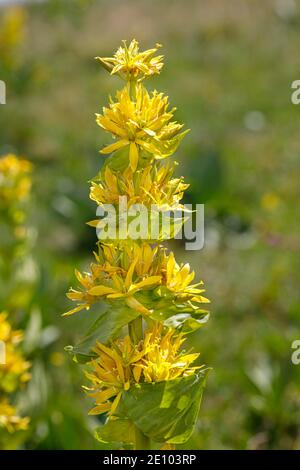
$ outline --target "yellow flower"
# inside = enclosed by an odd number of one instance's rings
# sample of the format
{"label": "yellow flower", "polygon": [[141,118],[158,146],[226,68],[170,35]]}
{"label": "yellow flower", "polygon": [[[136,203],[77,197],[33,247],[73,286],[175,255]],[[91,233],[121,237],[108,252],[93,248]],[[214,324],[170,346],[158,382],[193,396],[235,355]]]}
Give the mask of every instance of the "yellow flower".
{"label": "yellow flower", "polygon": [[195,276],[194,271],[190,271],[190,265],[187,263],[183,265],[178,265],[175,259],[173,252],[171,252],[165,259],[165,283],[168,289],[176,294],[177,298],[189,300],[193,302],[206,303],[210,303],[210,301],[206,298],[201,295],[206,289],[199,289],[198,286],[203,284],[203,280],[195,284],[190,285]]}
{"label": "yellow flower", "polygon": [[29,418],[27,417],[22,418],[16,414],[16,409],[8,403],[7,399],[2,398],[0,401],[0,428],[3,427],[9,432],[12,433],[16,431],[23,430],[27,430],[29,422]]}
{"label": "yellow flower", "polygon": [[0,340],[5,344],[5,363],[0,365],[0,391],[11,393],[15,391],[19,386],[25,383],[30,379],[30,375],[28,371],[30,366],[29,362],[24,360],[22,353],[17,347],[23,337],[22,332],[13,330],[7,320],[7,314],[3,312],[0,315]]}
{"label": "yellow flower", "polygon": [[4,343],[5,347],[4,356],[5,361],[4,364],[0,364],[0,428],[2,427],[11,432],[28,429],[27,428],[30,419],[19,417],[16,413],[16,409],[10,405],[5,395],[8,393],[13,393],[24,383],[28,381],[30,377],[28,370],[30,366],[29,362],[25,361],[17,345],[21,342],[23,336],[21,331],[13,330],[7,319],[7,313],[3,312],[0,315],[0,341]]}
{"label": "yellow flower", "polygon": [[160,284],[161,280],[161,276],[158,272],[158,267],[155,261],[158,252],[157,247],[152,249],[150,245],[146,243],[139,245],[136,242],[129,245],[125,243],[116,246],[112,244],[99,244],[99,252],[95,255],[97,263],[91,264],[91,272],[83,275],[77,271],[75,272],[78,280],[84,289],[83,291],[71,289],[67,295],[71,300],[80,302],[79,306],[63,315],[70,315],[84,308],[88,309],[90,305],[102,299],[109,301],[124,299],[127,305],[143,314],[149,313],[148,309],[139,302],[134,296],[138,291],[152,288]]}
{"label": "yellow flower", "polygon": [[50,363],[56,367],[59,367],[63,365],[65,361],[65,356],[61,353],[57,351],[54,351],[50,356]]}
{"label": "yellow flower", "polygon": [[145,336],[144,343],[147,344],[147,350],[139,362],[134,365],[134,374],[137,381],[142,380],[146,382],[158,382],[172,380],[182,376],[185,377],[194,373],[200,367],[189,367],[198,357],[200,353],[186,354],[180,351],[180,346],[184,343],[185,339],[182,334],[175,335],[174,331],[170,330],[164,335],[162,333],[162,324],[156,324],[153,328],[145,332]]}
{"label": "yellow flower", "polygon": [[18,158],[13,154],[9,154],[0,159],[0,205],[5,204],[23,201],[27,198],[31,187],[31,181],[30,174],[32,170],[32,164],[27,160]]}
{"label": "yellow flower", "polygon": [[10,342],[15,345],[19,343],[22,340],[23,334],[21,331],[13,330],[11,326],[7,320],[8,314],[5,312],[1,312],[0,315],[0,341],[2,341],[6,343]]}
{"label": "yellow flower", "polygon": [[[201,295],[206,290],[197,288],[204,283],[190,284],[194,278],[194,272],[190,272],[189,264],[179,266],[176,262],[173,253],[167,254],[164,247],[157,245],[153,248],[146,242],[139,244],[132,241],[130,245],[124,241],[122,245],[119,241],[118,245],[99,243],[99,252],[95,255],[97,263],[91,263],[91,272],[82,274],[76,271],[76,276],[84,290],[75,290],[71,288],[67,296],[71,300],[76,301],[79,305],[63,315],[70,315],[83,309],[88,309],[91,305],[100,300],[105,300],[109,302],[124,300],[126,305],[144,315],[151,313],[152,305],[145,305],[145,292],[152,291],[158,287],[163,287],[168,291],[170,301],[181,302],[209,303],[209,300]],[[141,293],[142,298],[138,298]]]}
{"label": "yellow flower", "polygon": [[129,146],[129,160],[132,171],[136,170],[139,161],[140,151],[143,150],[146,154],[153,158],[158,159],[166,158],[175,152],[181,140],[187,131],[179,133],[183,125],[171,120],[175,109],[168,110],[168,97],[155,91],[150,95],[143,84],[136,85],[136,95],[134,99],[131,98],[129,86],[125,86],[122,90],[117,92],[116,98],[116,102],[111,101],[109,108],[103,108],[103,114],[96,114],[96,122],[104,129],[113,134],[117,141],[101,150],[101,153],[108,154],[125,147]]}
{"label": "yellow flower", "polygon": [[142,52],[139,51],[139,44],[134,38],[128,47],[127,46],[126,41],[123,41],[123,48],[121,45],[113,57],[109,58],[104,58],[96,57],[107,70],[111,72],[111,74],[117,74],[122,78],[126,80],[132,80],[141,79],[159,73],[163,65],[162,60],[164,56],[160,55],[155,57],[154,56],[161,44],[156,44],[156,47]]}
{"label": "yellow flower", "polygon": [[26,10],[22,7],[19,6],[1,11],[0,32],[0,54],[2,63],[12,69],[18,62],[18,52],[24,42],[26,34],[26,25],[27,19]]}
{"label": "yellow flower", "polygon": [[106,412],[113,414],[116,410],[124,390],[128,390],[133,379],[132,368],[132,364],[138,361],[146,351],[144,347],[140,352],[139,347],[132,345],[130,338],[127,336],[123,339],[115,341],[110,348],[98,342],[93,351],[97,354],[97,358],[91,362],[93,373],[86,372],[86,376],[93,384],[92,388],[84,387],[84,389],[90,392],[90,396],[94,397],[96,401],[96,406],[88,414],[100,414]]}
{"label": "yellow flower", "polygon": [[92,372],[86,372],[86,376],[92,383],[92,387],[84,387],[95,400],[97,405],[88,413],[93,414],[108,413],[112,416],[116,411],[123,392],[129,389],[132,384],[146,382],[157,382],[173,380],[181,376],[185,377],[194,373],[200,367],[190,367],[191,363],[197,359],[200,354],[186,354],[179,350],[184,340],[182,334],[176,335],[170,330],[165,334],[161,333],[163,329],[161,325],[156,324],[144,332],[146,337],[134,346],[129,336],[115,341],[108,347],[98,342],[94,350],[98,357],[91,362]]}
{"label": "yellow flower", "polygon": [[161,210],[167,211],[173,209],[184,208],[179,203],[183,196],[185,190],[189,185],[184,183],[182,178],[172,178],[174,170],[174,165],[162,166],[155,164],[146,167],[135,172],[129,167],[123,172],[115,172],[107,165],[104,170],[102,179],[93,181],[90,192],[90,198],[95,201],[97,205],[110,204],[119,205],[120,197],[126,196],[127,204],[128,208],[134,204],[142,204],[146,207],[150,207],[151,205],[155,205]]}
{"label": "yellow flower", "polygon": [[277,208],[280,202],[280,198],[276,193],[270,192],[266,192],[268,193],[264,193],[261,199],[261,206],[265,209],[271,211],[272,211]]}

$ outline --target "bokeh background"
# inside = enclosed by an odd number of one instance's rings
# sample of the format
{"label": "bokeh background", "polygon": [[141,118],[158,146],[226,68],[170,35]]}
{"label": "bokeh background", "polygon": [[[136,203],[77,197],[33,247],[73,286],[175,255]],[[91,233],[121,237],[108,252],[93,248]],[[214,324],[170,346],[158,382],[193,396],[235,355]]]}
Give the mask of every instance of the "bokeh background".
{"label": "bokeh background", "polygon": [[74,268],[87,268],[96,239],[94,230],[85,224],[95,216],[95,207],[88,197],[90,180],[98,171],[104,157],[97,152],[110,138],[95,125],[94,115],[121,84],[118,78],[111,78],[93,58],[98,55],[107,56],[117,49],[122,39],[139,39],[143,50],[161,42],[166,63],[161,75],[148,81],[148,86],[169,93],[171,103],[178,107],[177,118],[192,129],[177,152],[178,170],[191,185],[184,202],[205,203],[205,248],[198,252],[188,252],[179,241],[175,246],[178,259],[189,261],[206,285],[212,311],[211,322],[188,340],[201,350],[202,360],[212,368],[195,432],[184,449],[300,449],[300,367],[291,363],[291,343],[300,337],[300,278],[299,191],[300,171],[299,108],[291,103],[291,83],[300,77],[300,2],[292,0],[169,0],[164,2],[157,0],[51,0],[42,2],[0,2],[0,78],[7,84],[7,104],[0,108],[0,155],[13,152],[26,157],[34,164],[32,195],[28,209],[30,240],[13,298],[7,299],[8,279],[1,279],[2,296],[0,302],[16,310],[19,323],[26,331],[26,352],[33,364],[31,382],[22,393],[21,406],[31,417],[31,428],[18,445],[31,449],[83,449],[100,448],[92,436],[98,418],[86,416],[91,404],[80,389],[84,375],[64,350],[64,346],[74,343],[93,319],[89,311],[63,319],[60,315],[71,307],[64,294],[74,282]]}

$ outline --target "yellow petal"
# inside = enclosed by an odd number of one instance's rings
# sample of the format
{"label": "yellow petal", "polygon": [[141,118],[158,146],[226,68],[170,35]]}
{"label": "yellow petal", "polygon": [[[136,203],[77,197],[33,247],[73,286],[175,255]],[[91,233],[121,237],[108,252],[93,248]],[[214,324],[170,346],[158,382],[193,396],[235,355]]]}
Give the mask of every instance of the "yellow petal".
{"label": "yellow petal", "polygon": [[135,142],[131,142],[130,145],[129,156],[131,170],[134,171],[136,170],[139,158],[139,154],[137,146]]}
{"label": "yellow petal", "polygon": [[116,142],[105,147],[99,152],[103,154],[108,154],[113,152],[129,144],[128,140],[122,139]]}
{"label": "yellow petal", "polygon": [[112,404],[111,405],[111,410],[110,414],[113,414],[116,410],[120,401],[122,394],[122,392],[119,392],[119,393],[116,397]]}
{"label": "yellow petal", "polygon": [[95,286],[91,288],[88,292],[90,295],[99,296],[110,294],[116,292],[113,288],[101,285],[97,286]]}
{"label": "yellow petal", "polygon": [[95,394],[96,400],[97,405],[103,404],[103,402],[105,402],[112,397],[116,395],[116,391],[112,388],[105,390],[97,393]]}
{"label": "yellow petal", "polygon": [[134,366],[133,371],[133,375],[136,382],[139,383],[141,374],[142,372],[142,368],[138,366]]}
{"label": "yellow petal", "polygon": [[148,315],[150,312],[147,308],[142,305],[142,304],[133,297],[129,297],[125,299],[126,304],[133,309],[142,314]]}
{"label": "yellow petal", "polygon": [[82,305],[78,306],[73,309],[69,311],[64,313],[62,316],[69,316],[83,309],[87,309],[87,310],[89,309],[89,305],[87,304]]}
{"label": "yellow petal", "polygon": [[132,283],[132,278],[136,264],[138,260],[138,256],[137,255],[131,264],[126,276],[125,281],[125,286],[128,291]]}
{"label": "yellow petal", "polygon": [[151,276],[138,283],[132,285],[130,289],[130,292],[136,291],[144,287],[152,286],[160,283],[161,281],[161,276]]}
{"label": "yellow petal", "polygon": [[86,223],[86,225],[88,225],[92,227],[96,227],[97,228],[101,221],[100,219],[95,219],[97,220],[93,220]]}
{"label": "yellow petal", "polygon": [[96,415],[101,414],[110,410],[111,408],[111,403],[106,403],[97,406],[91,409],[88,413],[90,415]]}

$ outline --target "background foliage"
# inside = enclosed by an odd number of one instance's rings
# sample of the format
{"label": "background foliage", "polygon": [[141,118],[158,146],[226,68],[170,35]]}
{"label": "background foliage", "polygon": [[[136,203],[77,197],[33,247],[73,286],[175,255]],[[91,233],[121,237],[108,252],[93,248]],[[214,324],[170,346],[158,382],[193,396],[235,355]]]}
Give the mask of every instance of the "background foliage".
{"label": "background foliage", "polygon": [[79,388],[84,379],[63,348],[79,340],[84,318],[87,327],[93,320],[88,312],[64,320],[59,315],[71,307],[65,296],[68,286],[74,282],[74,267],[87,268],[96,233],[84,223],[94,218],[94,205],[88,198],[88,181],[98,170],[103,158],[97,151],[108,141],[94,122],[94,115],[106,102],[106,96],[121,84],[105,73],[92,57],[110,55],[123,39],[137,38],[144,50],[159,41],[164,45],[165,67],[152,84],[169,95],[171,103],[178,106],[177,118],[192,129],[178,151],[179,171],[192,184],[185,202],[206,203],[206,246],[201,252],[186,252],[178,241],[174,247],[180,259],[189,261],[205,282],[214,313],[208,325],[192,336],[191,340],[202,352],[202,360],[214,368],[209,378],[196,431],[185,448],[300,448],[300,367],[291,363],[291,342],[300,337],[299,302],[300,245],[298,209],[299,199],[299,107],[292,105],[290,99],[292,81],[300,78],[299,37],[300,3],[292,0],[238,1],[233,0],[145,1],[52,0],[47,2],[0,8],[0,79],[7,83],[7,104],[0,109],[0,154],[11,152],[27,156],[34,164],[34,186],[30,209],[30,224],[34,233],[29,264],[25,270],[26,283],[21,283],[17,295],[23,300],[17,303],[21,325],[27,329],[27,351],[33,364],[33,378],[23,398],[25,411],[32,416],[32,426],[24,444],[25,448],[98,448],[92,434],[98,418],[86,416],[90,405]]}

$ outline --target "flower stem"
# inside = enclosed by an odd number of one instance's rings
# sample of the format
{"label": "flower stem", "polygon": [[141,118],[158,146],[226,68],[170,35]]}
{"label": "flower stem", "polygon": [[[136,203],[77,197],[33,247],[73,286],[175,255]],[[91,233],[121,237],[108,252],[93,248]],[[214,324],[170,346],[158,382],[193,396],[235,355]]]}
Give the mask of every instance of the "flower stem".
{"label": "flower stem", "polygon": [[151,449],[151,440],[145,435],[136,427],[135,428],[135,450],[147,450]]}
{"label": "flower stem", "polygon": [[128,326],[130,338],[134,345],[135,344],[139,343],[139,341],[143,339],[143,329],[142,316],[139,316],[134,320],[130,322]]}
{"label": "flower stem", "polygon": [[136,100],[136,90],[137,84],[136,80],[133,80],[133,79],[129,81],[129,91],[131,99],[134,101]]}
{"label": "flower stem", "polygon": [[[143,320],[141,315],[134,320],[129,323],[128,328],[130,337],[133,344],[138,344],[143,338]],[[138,427],[135,427],[135,450],[144,450],[151,449],[151,440],[145,435],[143,433]]]}

